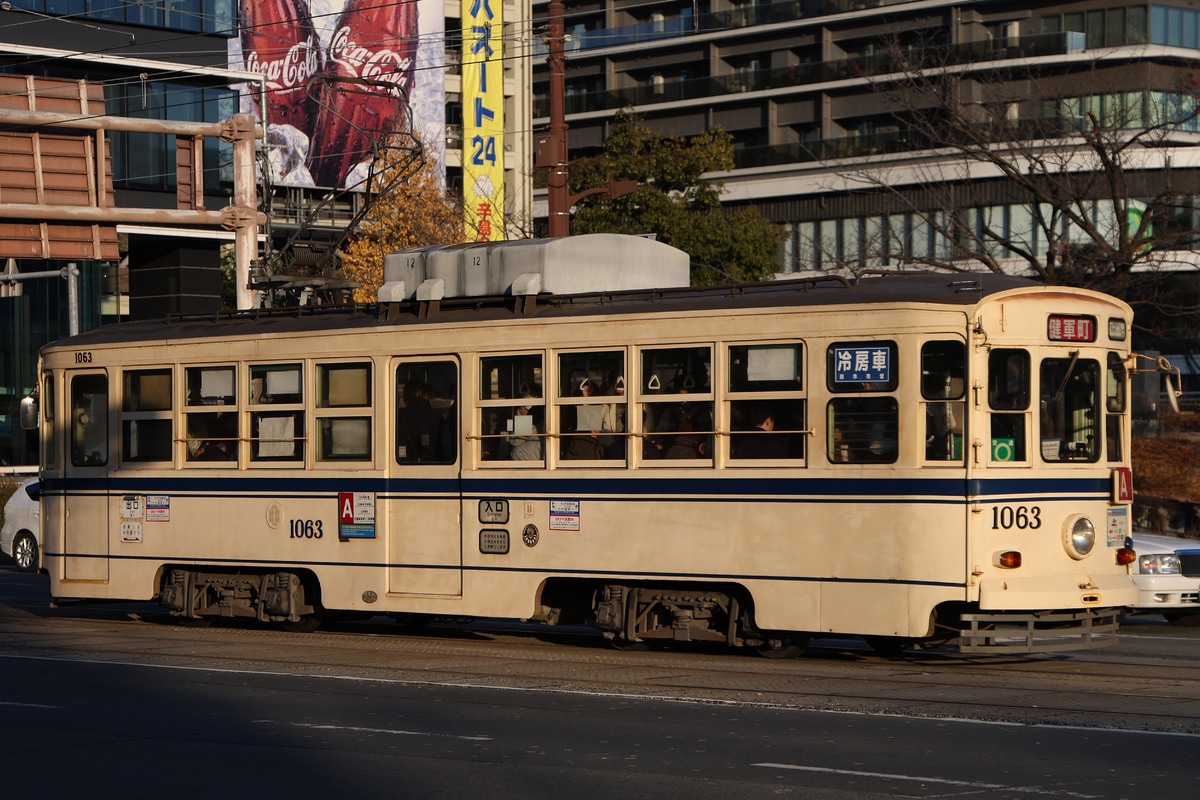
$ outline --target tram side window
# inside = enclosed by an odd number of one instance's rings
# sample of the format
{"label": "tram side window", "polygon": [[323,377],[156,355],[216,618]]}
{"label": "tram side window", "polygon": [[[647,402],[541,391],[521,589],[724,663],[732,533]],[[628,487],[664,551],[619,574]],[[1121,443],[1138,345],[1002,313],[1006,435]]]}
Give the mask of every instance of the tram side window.
{"label": "tram side window", "polygon": [[108,382],[105,374],[75,376],[71,382],[71,403],[72,437],[70,446],[72,463],[77,466],[102,466],[108,463]]}
{"label": "tram side window", "polygon": [[865,396],[861,397],[840,397],[831,399],[827,408],[828,456],[832,463],[895,463],[898,455],[898,407],[896,399],[891,396]]}
{"label": "tram side window", "polygon": [[1122,458],[1122,420],[1126,407],[1128,375],[1124,360],[1119,353],[1108,353],[1107,363],[1106,402],[1106,444],[1107,459],[1110,462],[1120,462]]}
{"label": "tram side window", "polygon": [[121,459],[123,463],[156,462],[169,462],[172,457],[173,440],[172,397],[172,373],[170,368],[146,370],[124,370],[121,423]]}
{"label": "tram side window", "polygon": [[[224,462],[237,461],[238,429],[236,411],[236,381],[235,368],[231,366],[208,366],[185,368],[186,437],[186,457],[188,462]],[[222,407],[230,407],[226,410],[215,410]]]}
{"label": "tram side window", "polygon": [[299,363],[285,364],[251,365],[248,390],[250,445],[250,459],[254,462],[303,462],[305,455],[305,416],[303,402],[303,368]]}
{"label": "tram side window", "polygon": [[806,404],[803,379],[803,346],[799,344],[736,345],[729,348],[729,386],[730,458],[735,461],[788,459],[796,460],[805,458],[805,440]]}
{"label": "tram side window", "polygon": [[929,461],[950,461],[961,462],[963,458],[963,423],[965,419],[965,369],[966,351],[964,342],[952,341],[926,341],[921,350],[921,388],[924,410],[925,432],[925,458]]}
{"label": "tram side window", "polygon": [[480,460],[490,462],[531,462],[544,463],[545,451],[546,416],[543,388],[543,355],[539,353],[481,358],[480,389]]}
{"label": "tram side window", "polygon": [[456,463],[458,435],[457,422],[458,370],[453,361],[400,363],[396,372],[396,458],[398,463],[418,463],[451,464]]}
{"label": "tram side window", "polygon": [[1093,359],[1073,358],[1047,358],[1042,361],[1040,373],[1040,451],[1045,462],[1095,462],[1099,460],[1101,410],[1100,405],[1100,363]]}
{"label": "tram side window", "polygon": [[831,463],[894,463],[898,455],[899,414],[897,400],[892,396],[872,396],[868,393],[893,392],[898,385],[899,369],[896,342],[886,341],[836,342],[827,349],[826,379],[828,390],[837,393],[853,393],[866,396],[835,397],[827,405],[827,457]]}
{"label": "tram side window", "polygon": [[1030,396],[1030,359],[1027,351],[1015,349],[996,349],[989,352],[988,369],[988,398],[990,413],[990,463],[1026,462],[1026,422]]}
{"label": "tram side window", "polygon": [[640,397],[642,403],[643,459],[674,459],[711,461],[714,424],[711,376],[711,346],[700,346],[642,350],[641,358]]}
{"label": "tram side window", "polygon": [[565,461],[624,461],[626,456],[625,353],[619,350],[560,353],[558,363],[558,391],[556,402],[558,406],[560,454]]}
{"label": "tram side window", "polygon": [[316,369],[316,386],[317,404],[316,421],[317,431],[316,458],[320,461],[362,461],[371,459],[372,424],[371,409],[371,363],[347,363],[317,364]]}

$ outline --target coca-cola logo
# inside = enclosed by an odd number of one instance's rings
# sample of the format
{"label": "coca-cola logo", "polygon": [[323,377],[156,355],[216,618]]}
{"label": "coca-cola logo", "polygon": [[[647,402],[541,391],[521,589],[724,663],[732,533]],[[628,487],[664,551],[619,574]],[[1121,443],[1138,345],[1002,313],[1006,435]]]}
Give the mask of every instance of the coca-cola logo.
{"label": "coca-cola logo", "polygon": [[[333,35],[329,49],[329,58],[334,62],[341,65],[350,75],[366,79],[383,81],[393,84],[402,90],[406,87],[413,61],[412,57],[403,55],[399,52],[387,49],[374,50],[359,44],[352,38],[349,26],[342,26]],[[401,96],[399,92],[392,92],[396,96]]]}
{"label": "coca-cola logo", "polygon": [[256,50],[250,50],[246,56],[246,70],[265,75],[267,88],[271,90],[288,90],[302,87],[320,70],[320,54],[315,36],[306,41],[291,46],[283,58],[269,61],[261,60]]}

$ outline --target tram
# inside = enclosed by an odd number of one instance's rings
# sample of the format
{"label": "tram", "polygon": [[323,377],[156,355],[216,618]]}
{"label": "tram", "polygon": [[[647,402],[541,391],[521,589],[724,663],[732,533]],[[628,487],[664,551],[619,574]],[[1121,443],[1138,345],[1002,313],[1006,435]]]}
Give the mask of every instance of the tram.
{"label": "tram", "polygon": [[590,234],[562,239],[430,248],[389,255],[379,304],[181,316],[113,325],[49,344],[41,350],[39,389],[24,410],[40,425],[44,565],[55,599],[156,600],[180,618],[243,617],[305,630],[337,615],[386,615],[414,624],[435,617],[489,617],[592,626],[621,648],[669,642],[714,642],[780,657],[795,654],[813,637],[861,636],[883,653],[932,644],[970,652],[1030,652],[1094,647],[1113,642],[1120,616],[1138,597],[1132,580],[1129,376],[1131,309],[1111,296],[1000,275],[893,274],[850,281],[828,277],[689,289],[687,255],[649,238]]}

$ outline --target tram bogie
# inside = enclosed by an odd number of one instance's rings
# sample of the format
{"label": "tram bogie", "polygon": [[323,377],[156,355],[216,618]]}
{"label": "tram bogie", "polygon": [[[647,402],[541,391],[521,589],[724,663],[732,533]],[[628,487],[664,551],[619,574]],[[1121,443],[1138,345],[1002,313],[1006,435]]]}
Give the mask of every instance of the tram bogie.
{"label": "tram bogie", "polygon": [[319,604],[318,580],[314,574],[271,570],[201,571],[167,566],[158,596],[160,605],[176,615],[186,619],[226,618],[285,623],[295,626],[318,622]]}
{"label": "tram bogie", "polygon": [[[1093,291],[1042,287],[1008,276],[892,276],[845,283],[800,280],[720,289],[641,290],[513,299],[526,265],[545,259],[617,264],[601,239],[576,241],[493,246],[483,258],[466,246],[442,254],[498,267],[511,289],[490,298],[406,300],[405,281],[430,281],[435,252],[411,260],[384,305],[134,323],[101,329],[42,348],[40,388],[44,562],[55,598],[157,599],[180,618],[228,617],[306,627],[334,614],[387,615],[402,621],[494,617],[590,625],[617,644],[710,643],[787,656],[816,636],[861,636],[882,653],[913,644],[953,644],[972,652],[1026,652],[1110,644],[1120,612],[1138,596],[1127,569],[1131,500],[1128,305]],[[621,240],[621,258],[659,258],[663,244]]]}

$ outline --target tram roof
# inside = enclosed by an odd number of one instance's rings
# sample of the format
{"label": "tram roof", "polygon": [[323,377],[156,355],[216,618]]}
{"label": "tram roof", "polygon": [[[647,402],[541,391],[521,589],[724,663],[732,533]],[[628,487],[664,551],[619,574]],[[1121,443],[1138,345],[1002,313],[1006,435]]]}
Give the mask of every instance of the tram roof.
{"label": "tram roof", "polygon": [[897,273],[866,277],[853,281],[827,276],[705,287],[691,287],[520,297],[508,295],[339,306],[294,307],[194,315],[170,315],[160,319],[110,324],[71,338],[71,346],[144,341],[175,341],[211,337],[264,336],[317,331],[349,331],[399,326],[550,319],[575,317],[675,313],[709,310],[740,311],[779,308],[835,306],[868,306],[884,304],[972,307],[991,294],[1042,285],[1026,278],[995,274]]}

